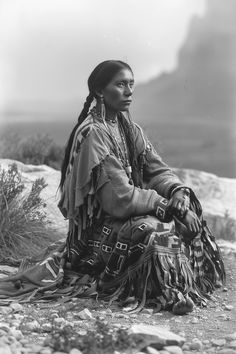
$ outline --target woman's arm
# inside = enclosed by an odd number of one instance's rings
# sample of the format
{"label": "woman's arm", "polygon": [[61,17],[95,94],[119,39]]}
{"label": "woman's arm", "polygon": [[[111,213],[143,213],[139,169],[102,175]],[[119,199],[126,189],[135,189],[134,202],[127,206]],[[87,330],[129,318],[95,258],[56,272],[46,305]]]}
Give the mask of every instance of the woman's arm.
{"label": "woman's arm", "polygon": [[163,221],[165,218],[165,211],[167,204],[167,200],[159,195],[155,190],[149,189],[147,190],[136,187],[133,185],[129,184],[129,180],[119,160],[113,155],[109,155],[104,160],[101,166],[100,176],[98,184],[102,187],[96,191],[97,198],[104,211],[110,215],[119,218],[125,219],[134,216],[151,214],[156,215]]}

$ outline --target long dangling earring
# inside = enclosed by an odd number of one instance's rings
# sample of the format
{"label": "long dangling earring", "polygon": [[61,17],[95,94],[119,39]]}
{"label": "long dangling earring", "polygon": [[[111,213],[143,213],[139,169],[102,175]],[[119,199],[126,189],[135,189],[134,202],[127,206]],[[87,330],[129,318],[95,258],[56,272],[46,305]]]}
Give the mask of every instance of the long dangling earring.
{"label": "long dangling earring", "polygon": [[104,100],[103,96],[100,96],[101,102],[101,117],[104,121],[106,117],[106,111],[105,107]]}

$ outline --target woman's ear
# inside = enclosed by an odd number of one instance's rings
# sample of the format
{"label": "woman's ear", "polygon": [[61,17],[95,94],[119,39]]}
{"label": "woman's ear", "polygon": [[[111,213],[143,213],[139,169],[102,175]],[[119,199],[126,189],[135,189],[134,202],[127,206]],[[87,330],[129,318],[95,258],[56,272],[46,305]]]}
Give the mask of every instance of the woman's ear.
{"label": "woman's ear", "polygon": [[99,99],[100,97],[100,100],[103,96],[102,92],[99,90],[100,91],[95,91],[95,97]]}

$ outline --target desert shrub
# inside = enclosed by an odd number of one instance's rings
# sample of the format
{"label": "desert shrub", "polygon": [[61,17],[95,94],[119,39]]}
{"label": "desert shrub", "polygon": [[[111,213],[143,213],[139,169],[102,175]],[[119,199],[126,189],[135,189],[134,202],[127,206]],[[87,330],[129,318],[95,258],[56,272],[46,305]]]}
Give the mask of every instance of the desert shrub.
{"label": "desert shrub", "polygon": [[61,164],[64,153],[63,148],[54,142],[52,138],[47,135],[38,134],[34,136],[31,136],[26,139],[21,137],[16,133],[10,132],[2,137],[0,152],[1,158],[7,158],[17,160],[27,164],[31,164],[38,165],[45,164],[52,167],[56,169],[60,169]]}
{"label": "desert shrub", "polygon": [[46,219],[45,206],[46,206],[40,195],[41,191],[47,186],[43,178],[35,179],[28,193],[22,179],[22,177],[17,168],[17,164],[11,164],[6,171],[0,167],[0,260],[4,260],[8,257],[12,257],[16,259],[35,254],[50,243],[55,240],[57,232],[53,231]]}

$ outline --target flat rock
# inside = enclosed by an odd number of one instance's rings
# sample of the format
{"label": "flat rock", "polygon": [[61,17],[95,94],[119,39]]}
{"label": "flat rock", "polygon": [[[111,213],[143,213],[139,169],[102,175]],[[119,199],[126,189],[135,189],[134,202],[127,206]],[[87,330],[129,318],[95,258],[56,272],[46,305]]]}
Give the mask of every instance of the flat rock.
{"label": "flat rock", "polygon": [[1,306],[0,309],[0,314],[3,315],[7,315],[11,313],[13,311],[11,307],[7,306]]}
{"label": "flat rock", "polygon": [[10,346],[7,345],[3,346],[0,345],[0,353],[3,354],[12,354],[12,352]]}
{"label": "flat rock", "polygon": [[229,344],[228,342],[228,347],[231,348],[236,349],[236,340],[233,341],[232,340]]}
{"label": "flat rock", "polygon": [[149,345],[150,345],[156,349],[161,349],[165,346],[182,346],[186,339],[162,327],[155,326],[149,325],[133,325],[130,330],[130,336],[134,335],[136,338],[140,339],[138,345],[139,343],[139,349],[141,349]]}
{"label": "flat rock", "polygon": [[148,354],[159,354],[160,352],[154,348],[150,346],[149,346],[145,348],[145,352]]}
{"label": "flat rock", "polygon": [[166,350],[171,354],[183,354],[183,353],[182,349],[178,346],[165,346],[164,349]]}
{"label": "flat rock", "polygon": [[225,304],[224,309],[228,311],[231,311],[235,308],[231,305],[226,305]]}
{"label": "flat rock", "polygon": [[226,340],[224,339],[215,339],[211,340],[212,345],[218,347],[218,346],[221,347],[225,345],[226,344]]}
{"label": "flat rock", "polygon": [[232,341],[236,340],[236,332],[234,332],[234,333],[226,335],[225,338],[227,341]]}
{"label": "flat rock", "polygon": [[86,320],[93,319],[93,316],[91,312],[86,308],[85,309],[77,313],[77,316],[82,320]]}
{"label": "flat rock", "polygon": [[10,307],[13,311],[19,313],[17,312],[22,312],[24,309],[22,305],[16,302],[12,302],[10,305]]}

